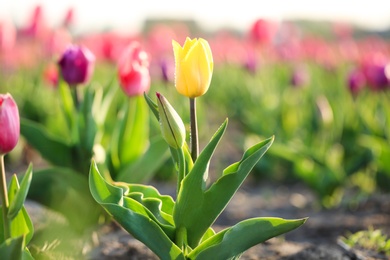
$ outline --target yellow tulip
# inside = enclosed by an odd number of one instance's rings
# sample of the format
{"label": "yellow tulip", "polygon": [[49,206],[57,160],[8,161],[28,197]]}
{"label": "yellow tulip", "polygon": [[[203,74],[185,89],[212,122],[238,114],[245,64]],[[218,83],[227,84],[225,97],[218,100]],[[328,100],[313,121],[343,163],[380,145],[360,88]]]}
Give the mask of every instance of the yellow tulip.
{"label": "yellow tulip", "polygon": [[192,98],[199,97],[206,93],[210,85],[214,64],[211,49],[207,41],[201,38],[191,40],[188,36],[182,48],[180,44],[173,40],[172,42],[175,59],[175,86],[178,92],[183,95]]}

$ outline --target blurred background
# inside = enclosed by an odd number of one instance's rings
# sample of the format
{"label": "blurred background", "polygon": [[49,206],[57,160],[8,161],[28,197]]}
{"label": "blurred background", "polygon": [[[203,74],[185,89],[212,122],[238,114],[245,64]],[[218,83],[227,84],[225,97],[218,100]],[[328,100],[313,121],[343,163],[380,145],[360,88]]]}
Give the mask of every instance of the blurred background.
{"label": "blurred background", "polygon": [[[183,44],[186,37],[204,37],[210,44],[216,65],[210,90],[199,102],[199,119],[203,126],[200,131],[201,139],[208,140],[210,135],[225,117],[229,117],[231,126],[225,151],[230,151],[215,164],[216,172],[227,163],[239,159],[240,154],[255,142],[275,134],[276,141],[264,159],[254,171],[254,179],[304,183],[317,194],[321,205],[331,207],[343,201],[345,188],[354,191],[355,196],[368,196],[376,191],[390,191],[390,145],[390,103],[389,99],[390,57],[390,1],[280,1],[245,1],[230,3],[199,1],[189,3],[182,1],[140,1],[136,3],[125,1],[50,1],[15,0],[0,2],[0,91],[11,93],[18,102],[22,117],[42,124],[53,133],[64,134],[56,114],[59,110],[57,62],[62,52],[71,43],[87,46],[96,57],[96,65],[91,84],[104,89],[120,86],[117,77],[117,62],[124,48],[133,41],[139,41],[150,56],[151,91],[161,91],[176,104],[181,115],[187,122],[186,103],[175,92],[173,80],[174,65],[171,39]],[[22,156],[28,161],[34,159],[25,150],[26,139],[8,160],[15,161]],[[172,165],[168,164],[155,171],[156,178],[172,178]],[[150,135],[156,134],[156,124],[152,121]]]}

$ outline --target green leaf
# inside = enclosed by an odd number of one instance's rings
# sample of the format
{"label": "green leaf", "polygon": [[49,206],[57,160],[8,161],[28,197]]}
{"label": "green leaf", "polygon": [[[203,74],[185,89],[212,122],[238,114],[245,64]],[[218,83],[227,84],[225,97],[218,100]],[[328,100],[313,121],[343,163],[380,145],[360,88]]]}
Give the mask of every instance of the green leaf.
{"label": "green leaf", "polygon": [[1,244],[0,245],[0,253],[1,259],[5,259],[13,260],[22,259],[22,252],[25,244],[23,235],[16,238],[10,238]]}
{"label": "green leaf", "polygon": [[[95,92],[91,88],[87,88],[84,97],[81,108],[81,112],[79,115],[79,122],[78,124],[80,137],[79,135],[80,146],[86,151],[87,151],[88,155],[92,155],[93,147],[95,143],[95,139],[97,132],[97,126],[95,120],[93,116],[92,109],[95,96]],[[89,157],[84,159],[90,159]]]}
{"label": "green leaf", "polygon": [[174,217],[177,227],[183,227],[187,228],[189,244],[192,248],[196,247],[204,233],[209,228],[224,209],[250,172],[255,165],[269,148],[275,138],[272,137],[253,146],[246,151],[240,161],[231,165],[225,169],[222,176],[207,190],[202,188],[203,182],[201,178],[204,169],[199,170],[197,164],[202,155],[201,154],[195,164],[193,169],[183,181],[183,188],[178,196],[174,213]]}
{"label": "green leaf", "polygon": [[125,101],[127,101],[124,106],[124,116],[119,129],[120,130],[118,151],[121,164],[125,164],[129,162],[133,161],[143,154],[147,146],[149,137],[149,112],[146,104],[142,96],[135,96]]}
{"label": "green leaf", "polygon": [[[105,181],[100,174],[96,166],[93,161],[91,168],[89,181],[91,192],[96,201],[111,214],[118,223],[126,230],[137,239],[143,243],[159,256],[160,258],[169,260],[174,259],[185,259],[181,251],[171,240],[168,235],[164,232],[163,228],[173,236],[174,234],[174,227],[160,222],[161,218],[157,218],[150,210],[138,201],[130,197],[122,197],[123,191],[127,192],[129,196],[131,195],[142,194],[137,191],[148,191],[148,196],[140,195],[138,199],[145,202],[152,203],[151,207],[155,210],[157,209],[157,204],[162,202],[157,197],[161,197],[158,192],[150,188],[139,186],[132,186],[121,188],[113,186]],[[173,202],[168,199],[169,204]],[[118,184],[123,186],[127,184]]]}
{"label": "green leaf", "polygon": [[159,225],[158,225],[148,217],[144,215],[126,208],[113,204],[105,203],[101,205],[106,208],[114,217],[116,221],[135,238],[146,245],[150,249],[162,260],[170,260],[174,259],[179,260],[184,260],[185,258],[180,248],[175,245],[163,231]]}
{"label": "green leaf", "polygon": [[249,248],[265,241],[273,237],[283,234],[299,227],[307,220],[305,219],[287,220],[279,218],[251,218],[243,221],[218,233],[202,243],[191,252],[188,256],[189,259],[206,259],[223,260],[237,257]]}
{"label": "green leaf", "polygon": [[27,245],[29,243],[33,236],[34,230],[33,224],[29,216],[27,211],[24,206],[23,206],[17,215],[12,219],[10,227],[11,235],[11,237],[15,238],[21,236],[25,236],[25,240]]}
{"label": "green leaf", "polygon": [[41,155],[44,158],[55,165],[60,166],[72,168],[73,165],[72,160],[72,147],[68,144],[65,143],[58,138],[52,135],[41,125],[30,120],[21,118],[20,123],[20,131],[30,145],[34,147]]}
{"label": "green leaf", "polygon": [[10,205],[8,213],[8,219],[12,219],[17,215],[19,211],[23,206],[28,193],[32,177],[32,164],[30,164],[22,180],[21,184],[20,189],[18,189],[12,201],[10,199]]}
{"label": "green leaf", "polygon": [[159,121],[159,116],[158,105],[152,100],[151,100],[149,96],[144,93],[144,97],[146,101],[149,106],[149,107],[152,111],[157,120]]}
{"label": "green leaf", "polygon": [[119,181],[130,183],[144,183],[150,180],[153,176],[156,171],[161,167],[163,163],[167,161],[169,157],[169,154],[165,140],[160,136],[156,136],[150,140],[150,144],[147,150],[139,159],[123,168],[115,179]]}
{"label": "green leaf", "polygon": [[154,198],[158,199],[162,202],[161,207],[161,211],[162,211],[168,214],[172,215],[173,211],[174,203],[175,203],[171,196],[165,195],[161,195],[157,189],[155,187],[147,185],[137,184],[127,184],[129,188],[129,194],[134,193],[142,193],[144,198]]}

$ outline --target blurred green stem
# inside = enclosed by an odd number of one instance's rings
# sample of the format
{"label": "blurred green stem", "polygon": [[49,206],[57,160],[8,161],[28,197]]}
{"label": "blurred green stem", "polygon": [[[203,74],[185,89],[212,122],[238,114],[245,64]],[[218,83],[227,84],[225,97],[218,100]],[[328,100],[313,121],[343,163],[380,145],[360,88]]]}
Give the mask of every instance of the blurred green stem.
{"label": "blurred green stem", "polygon": [[78,89],[77,85],[72,85],[68,86],[70,87],[72,93],[74,105],[75,105],[76,111],[79,111],[80,107],[80,98],[79,87]]}
{"label": "blurred green stem", "polygon": [[196,113],[196,102],[195,98],[190,98],[190,123],[191,131],[190,135],[191,141],[191,155],[193,162],[195,162],[198,156],[199,151],[198,134],[197,122]]}
{"label": "blurred green stem", "polygon": [[4,162],[4,155],[1,155],[0,157],[1,181],[0,185],[1,191],[1,196],[2,208],[4,232],[4,238],[7,239],[10,237],[10,223],[7,216],[8,215],[8,211],[9,205],[7,188],[6,177]]}

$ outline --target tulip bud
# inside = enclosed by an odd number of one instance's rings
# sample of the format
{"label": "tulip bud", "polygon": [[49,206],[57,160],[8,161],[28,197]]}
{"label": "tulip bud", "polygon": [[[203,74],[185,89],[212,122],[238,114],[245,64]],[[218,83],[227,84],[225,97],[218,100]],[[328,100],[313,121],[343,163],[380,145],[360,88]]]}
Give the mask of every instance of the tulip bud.
{"label": "tulip bud", "polygon": [[207,92],[211,81],[213,69],[213,59],[210,47],[207,41],[201,38],[192,40],[187,38],[182,48],[176,41],[172,41],[173,48],[175,59],[175,85],[178,92],[183,95],[192,98],[201,96]]}
{"label": "tulip bud", "polygon": [[175,149],[182,148],[184,144],[186,135],[185,128],[184,124],[180,117],[174,109],[170,104],[166,98],[159,93],[156,94],[158,101],[158,105],[160,125],[162,134],[163,137],[170,146]]}
{"label": "tulip bud", "polygon": [[87,83],[90,79],[92,75],[94,69],[95,57],[91,51],[85,47],[73,45],[69,45],[66,49],[62,55],[58,63],[63,78],[70,86],[78,84],[83,84]]}
{"label": "tulip bud", "polygon": [[19,114],[17,105],[11,95],[9,93],[5,94],[0,94],[0,156],[8,153],[16,146],[19,139],[20,133],[20,127]]}
{"label": "tulip bud", "polygon": [[148,54],[143,50],[138,42],[134,42],[126,48],[122,54],[118,64],[118,73],[120,84],[123,90],[129,97],[134,96],[140,95],[149,90],[150,85],[149,60]]}

